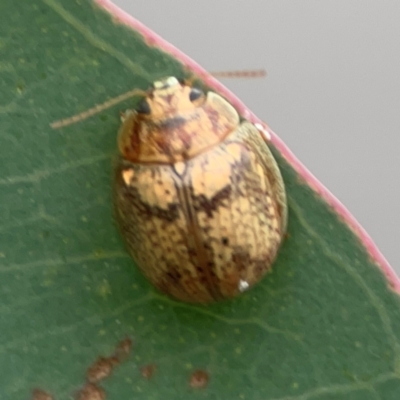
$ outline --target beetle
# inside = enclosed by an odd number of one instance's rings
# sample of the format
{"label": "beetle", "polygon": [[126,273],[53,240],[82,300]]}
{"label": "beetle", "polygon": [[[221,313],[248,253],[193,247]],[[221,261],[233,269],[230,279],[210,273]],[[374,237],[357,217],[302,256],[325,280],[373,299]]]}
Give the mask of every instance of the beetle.
{"label": "beetle", "polygon": [[288,210],[284,184],[280,171],[260,129],[246,120],[242,120],[232,105],[220,95],[212,91],[205,92],[172,76],[154,82],[135,109],[124,112],[118,136],[119,157],[115,165],[113,190],[116,219],[130,255],[150,282],[161,291],[181,301],[195,303],[207,303],[235,297],[258,282],[271,269],[286,230]]}

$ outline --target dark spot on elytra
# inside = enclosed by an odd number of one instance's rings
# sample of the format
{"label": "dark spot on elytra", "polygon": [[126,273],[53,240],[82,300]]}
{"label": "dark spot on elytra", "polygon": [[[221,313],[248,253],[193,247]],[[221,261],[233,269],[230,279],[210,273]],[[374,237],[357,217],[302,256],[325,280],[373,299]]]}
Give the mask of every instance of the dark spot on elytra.
{"label": "dark spot on elytra", "polygon": [[232,260],[235,264],[237,267],[238,271],[243,271],[247,269],[250,265],[251,263],[251,259],[249,253],[244,249],[236,249],[234,253],[232,255]]}
{"label": "dark spot on elytra", "polygon": [[180,281],[182,277],[181,273],[177,270],[176,266],[170,265],[168,265],[168,272],[165,273],[167,280],[174,282],[178,282]]}
{"label": "dark spot on elytra", "polygon": [[225,237],[224,236],[221,240],[222,244],[226,246],[230,245],[229,244],[229,239]]}
{"label": "dark spot on elytra", "polygon": [[254,271],[255,276],[258,278],[261,277],[266,271],[268,266],[268,270],[270,267],[270,259],[266,259],[268,260],[259,260],[255,262]]}
{"label": "dark spot on elytra", "polygon": [[210,219],[212,217],[214,212],[218,209],[218,207],[222,205],[223,201],[230,198],[232,191],[230,184],[220,191],[210,199],[203,195],[197,196],[192,195],[195,211],[204,211]]}
{"label": "dark spot on elytra", "polygon": [[[123,187],[123,190],[121,191],[121,195],[124,199],[122,204],[126,204],[133,208],[136,208],[141,215],[145,216],[149,219],[156,217],[162,220],[169,222],[173,222],[179,218],[179,212],[180,208],[178,204],[174,203],[168,204],[168,208],[166,209],[155,206],[152,206],[141,200],[137,189],[133,187]],[[126,210],[123,214],[130,213],[133,211]]]}
{"label": "dark spot on elytra", "polygon": [[187,250],[188,254],[191,258],[195,258],[197,257],[197,253],[196,249],[191,246],[188,246]]}

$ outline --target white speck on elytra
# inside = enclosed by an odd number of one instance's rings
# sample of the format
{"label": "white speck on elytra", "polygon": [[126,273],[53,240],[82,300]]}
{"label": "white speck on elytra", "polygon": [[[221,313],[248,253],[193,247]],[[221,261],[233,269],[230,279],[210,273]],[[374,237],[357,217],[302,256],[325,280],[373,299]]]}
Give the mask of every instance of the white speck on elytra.
{"label": "white speck on elytra", "polygon": [[269,132],[267,131],[263,125],[259,123],[255,123],[254,125],[259,131],[267,141],[269,141],[271,140],[271,136]]}
{"label": "white speck on elytra", "polygon": [[241,280],[239,281],[239,285],[238,287],[241,293],[242,292],[243,292],[249,288],[249,286],[248,282],[244,281],[245,280]]}

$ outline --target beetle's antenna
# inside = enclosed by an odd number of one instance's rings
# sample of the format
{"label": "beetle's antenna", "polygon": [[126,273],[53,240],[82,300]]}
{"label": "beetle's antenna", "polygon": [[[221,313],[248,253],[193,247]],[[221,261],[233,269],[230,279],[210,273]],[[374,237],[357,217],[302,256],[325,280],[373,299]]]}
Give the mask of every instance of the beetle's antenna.
{"label": "beetle's antenna", "polygon": [[[95,106],[78,114],[59,120],[55,121],[50,124],[51,128],[57,129],[79,122],[115,105],[134,96],[146,96],[148,92],[138,89],[134,89]],[[218,71],[210,72],[210,74],[217,78],[261,78],[266,76],[267,74],[265,69],[260,69],[258,70],[248,70],[226,71]],[[195,78],[193,77],[185,79],[185,84],[191,86]]]}
{"label": "beetle's antenna", "polygon": [[226,71],[218,71],[210,72],[210,74],[217,78],[261,78],[266,77],[267,73],[265,69],[259,69],[257,70],[248,70]]}
{"label": "beetle's antenna", "polygon": [[138,89],[134,89],[116,97],[112,98],[101,104],[99,104],[91,108],[73,116],[53,122],[49,125],[54,129],[58,129],[70,125],[88,118],[129,98],[139,95],[142,96],[146,96],[148,92]]}
{"label": "beetle's antenna", "polygon": [[[208,73],[216,78],[223,78],[221,79],[228,78],[261,78],[266,77],[267,73],[265,69],[259,69],[255,70],[247,70],[225,71],[212,71]],[[181,83],[188,86],[192,86],[194,81],[198,78],[193,74],[192,74],[187,77],[182,79]]]}

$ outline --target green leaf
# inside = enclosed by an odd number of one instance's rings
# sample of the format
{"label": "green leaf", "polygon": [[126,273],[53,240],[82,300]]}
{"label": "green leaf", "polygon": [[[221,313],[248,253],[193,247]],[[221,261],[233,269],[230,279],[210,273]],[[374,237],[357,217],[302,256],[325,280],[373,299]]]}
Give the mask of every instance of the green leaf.
{"label": "green leaf", "polygon": [[[0,172],[0,300],[0,399],[26,399],[33,387],[40,387],[54,394],[56,399],[70,399],[84,382],[85,369],[99,356],[111,354],[117,342],[128,335],[134,338],[133,354],[102,384],[107,393],[107,399],[188,399],[355,400],[400,399],[400,301],[382,271],[385,264],[374,248],[363,243],[355,225],[338,215],[337,203],[322,198],[310,185],[313,181],[303,173],[299,174],[279,151],[274,150],[286,182],[289,201],[289,222],[288,235],[272,272],[257,287],[238,299],[206,307],[188,305],[170,300],[151,287],[134,266],[122,245],[113,221],[111,198],[112,157],[116,152],[116,134],[119,124],[119,111],[132,107],[134,101],[129,99],[69,126],[54,130],[49,123],[82,112],[134,88],[146,89],[151,82],[161,77],[186,75],[183,64],[158,48],[158,44],[114,20],[109,14],[87,0],[35,0],[28,2],[3,0],[0,5]],[[189,387],[189,375],[196,369],[206,369],[210,378],[207,388],[195,390]],[[151,380],[142,379],[139,368],[150,363],[157,364],[157,371]]]}

